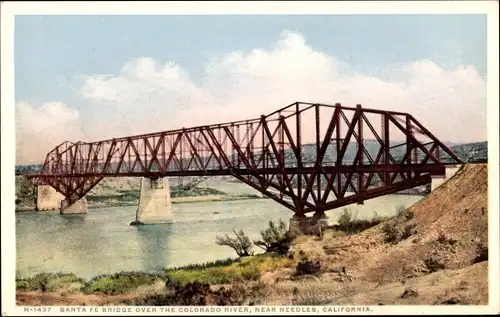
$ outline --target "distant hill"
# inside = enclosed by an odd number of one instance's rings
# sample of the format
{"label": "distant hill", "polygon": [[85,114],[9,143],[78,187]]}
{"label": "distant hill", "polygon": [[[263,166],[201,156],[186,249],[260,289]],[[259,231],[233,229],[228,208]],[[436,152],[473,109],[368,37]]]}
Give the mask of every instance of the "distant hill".
{"label": "distant hill", "polygon": [[[487,141],[479,142],[454,145],[449,143],[445,143],[458,157],[464,161],[485,160],[487,159],[488,146]],[[376,140],[365,140],[364,147],[374,161],[380,149],[380,143]],[[307,144],[302,146],[302,151],[306,161],[315,161],[316,157],[316,148],[315,144]],[[357,142],[350,142],[344,155],[343,162],[353,162],[357,153]],[[396,160],[402,158],[405,153],[405,146],[397,146],[402,143],[392,142],[390,144],[390,153]],[[323,162],[333,162],[336,158],[336,145],[332,142],[328,147]],[[293,154],[291,149],[285,150],[287,156],[291,158]],[[441,156],[446,159],[450,157],[445,153],[441,153]],[[369,162],[365,154],[365,162]]]}
{"label": "distant hill", "polygon": [[487,159],[488,155],[488,145],[487,141],[482,141],[484,142],[479,142],[463,144],[452,146],[451,150],[460,158],[465,161],[470,161]]}
{"label": "distant hill", "polygon": [[43,164],[34,164],[30,165],[21,165],[15,166],[15,175],[19,175],[29,173],[36,173],[41,171],[43,167]]}

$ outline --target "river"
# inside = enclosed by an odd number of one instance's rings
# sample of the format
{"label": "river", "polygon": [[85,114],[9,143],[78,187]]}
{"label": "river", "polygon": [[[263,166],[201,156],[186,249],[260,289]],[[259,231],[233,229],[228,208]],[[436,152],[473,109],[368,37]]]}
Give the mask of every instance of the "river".
{"label": "river", "polygon": [[[253,239],[257,239],[261,230],[266,227],[270,220],[276,221],[282,218],[287,224],[292,212],[271,199],[249,199],[249,200],[184,203],[171,205],[175,220],[169,225],[129,226],[130,222],[135,219],[136,206],[90,209],[86,215],[68,215],[62,216],[56,212],[16,212],[16,277],[28,277],[41,272],[72,272],[79,276],[87,279],[95,275],[113,273],[124,271],[153,271],[165,268],[235,257],[234,251],[227,246],[220,246],[215,243],[216,236],[231,232],[233,228],[242,229]],[[423,196],[407,195],[388,195],[366,201],[363,205],[352,205],[345,207],[359,218],[371,218],[374,212],[381,216],[394,215],[400,205],[407,207],[420,200]],[[207,181],[205,185],[231,193],[246,193],[253,194],[258,193],[245,184],[213,181]],[[335,224],[337,218],[344,208],[327,212],[331,224]]]}

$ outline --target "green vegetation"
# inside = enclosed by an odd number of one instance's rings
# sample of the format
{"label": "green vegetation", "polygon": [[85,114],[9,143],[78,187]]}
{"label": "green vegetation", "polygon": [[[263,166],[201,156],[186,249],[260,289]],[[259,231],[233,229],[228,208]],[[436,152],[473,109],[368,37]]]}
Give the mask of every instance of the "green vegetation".
{"label": "green vegetation", "polygon": [[30,278],[22,279],[16,279],[16,288],[27,291],[54,291],[59,289],[70,288],[76,284],[78,288],[82,286],[85,282],[85,280],[78,277],[72,273],[40,273]]}
{"label": "green vegetation", "polygon": [[251,241],[242,230],[237,231],[233,228],[234,237],[232,237],[227,234],[224,236],[216,236],[216,242],[218,245],[229,246],[235,251],[240,258],[253,255],[252,249],[254,244],[265,251],[267,253],[274,253],[282,255],[287,253],[291,245],[292,239],[288,232],[285,222],[280,219],[277,225],[272,221],[269,222],[269,227],[266,229],[261,231],[261,240]]}
{"label": "green vegetation", "polygon": [[102,293],[111,295],[123,293],[136,289],[140,286],[153,284],[158,281],[164,280],[165,276],[164,274],[152,274],[140,272],[121,272],[110,275],[100,275],[93,278],[86,283],[83,289],[84,292],[91,293]]}
{"label": "green vegetation", "polygon": [[379,224],[390,218],[388,217],[382,217],[375,213],[371,219],[358,219],[354,218],[352,214],[345,208],[344,211],[340,216],[338,220],[338,224],[333,228],[336,230],[342,231],[349,234],[354,234],[368,229]]}
{"label": "green vegetation", "polygon": [[230,264],[222,263],[219,267],[214,264],[205,265],[202,269],[194,266],[190,268],[172,269],[167,269],[165,274],[172,280],[184,285],[196,281],[201,283],[216,284],[228,284],[238,282],[253,281],[258,280],[262,273],[281,267],[290,267],[293,262],[292,260],[272,254],[261,254],[250,257],[247,257],[235,260]]}
{"label": "green vegetation", "polygon": [[384,231],[385,236],[384,241],[387,243],[397,243],[399,240],[399,231],[395,223],[386,223],[382,228],[383,233]]}
{"label": "green vegetation", "polygon": [[177,185],[179,186],[175,186],[171,187],[171,196],[172,198],[181,197],[196,196],[217,195],[226,195],[226,193],[222,191],[213,188],[203,187],[195,187],[191,189],[187,190],[186,190],[181,186]]}
{"label": "green vegetation", "polygon": [[[259,196],[252,194],[243,194],[236,196],[229,196],[224,192],[211,188],[198,188],[196,187],[188,190],[184,190],[181,186],[174,186],[171,190],[171,198],[191,197],[195,197],[213,195],[219,195],[228,197],[224,200],[246,199],[245,198],[251,199],[260,198]],[[140,191],[132,189],[121,189],[118,193],[112,194],[103,195],[103,194],[98,195],[94,195],[90,194],[86,196],[88,203],[103,203],[111,201],[115,201],[123,203],[135,203],[139,200],[140,196]]]}
{"label": "green vegetation", "polygon": [[472,160],[487,158],[488,149],[488,145],[487,140],[483,142],[479,142],[463,144],[452,146],[451,149],[458,157],[465,161]]}
{"label": "green vegetation", "polygon": [[89,195],[86,197],[88,202],[105,202],[110,200],[114,200],[126,202],[130,202],[137,201],[139,198],[139,192],[137,191],[129,190],[127,191],[123,190],[120,194],[112,195],[98,195],[100,196]]}
{"label": "green vegetation", "polygon": [[403,206],[398,206],[398,213],[396,217],[394,217],[394,221],[385,223],[381,230],[384,234],[384,240],[386,243],[395,244],[408,238],[416,233],[417,233],[416,226],[416,222],[411,222],[415,216],[414,212],[408,210]]}
{"label": "green vegetation", "polygon": [[397,209],[397,213],[398,217],[403,217],[407,220],[411,220],[413,219],[415,215],[414,212],[411,211],[406,209],[405,207],[400,205]]}
{"label": "green vegetation", "polygon": [[16,177],[16,196],[15,204],[18,205],[24,204],[25,205],[29,205],[33,204],[35,196],[35,187],[32,182],[27,179],[24,177]]}
{"label": "green vegetation", "polygon": [[176,284],[183,287],[192,283],[213,284],[232,284],[242,282],[257,281],[264,272],[283,267],[292,267],[293,261],[289,259],[269,253],[236,260],[232,259],[220,260],[206,263],[166,269],[160,273],[128,272],[121,272],[113,274],[98,275],[87,281],[71,273],[41,273],[29,278],[15,280],[17,290],[50,292],[55,291],[81,291],[87,293],[94,293],[110,295],[122,294],[136,290],[140,287],[156,284],[158,281]]}
{"label": "green vegetation", "polygon": [[272,221],[269,222],[269,227],[261,232],[262,239],[260,240],[253,241],[254,244],[262,249],[267,252],[275,252],[281,254],[285,254],[289,250],[290,246],[292,240],[288,233],[286,225],[284,221],[280,219],[279,223],[277,225]]}
{"label": "green vegetation", "polygon": [[216,267],[228,266],[235,262],[239,261],[239,259],[237,259],[227,258],[227,259],[212,261],[199,264],[191,264],[183,266],[171,268],[166,269],[165,271],[167,272],[183,270],[198,270],[211,268]]}

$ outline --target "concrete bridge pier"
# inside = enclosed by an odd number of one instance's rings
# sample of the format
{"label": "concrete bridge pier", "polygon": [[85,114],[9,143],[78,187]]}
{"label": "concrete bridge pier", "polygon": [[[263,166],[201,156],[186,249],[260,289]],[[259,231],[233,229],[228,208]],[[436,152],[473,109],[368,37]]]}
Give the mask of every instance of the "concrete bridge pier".
{"label": "concrete bridge pier", "polygon": [[311,216],[304,216],[295,215],[290,219],[289,226],[289,232],[292,236],[296,236],[301,234],[312,235],[317,235],[321,236],[324,228],[328,226],[328,218],[324,212],[316,212]]}
{"label": "concrete bridge pier", "polygon": [[38,185],[36,191],[36,211],[40,211],[59,210],[61,205],[61,201],[65,199],[64,195],[56,191],[52,186],[48,185]]}
{"label": "concrete bridge pier", "polygon": [[136,214],[136,220],[130,224],[132,225],[151,224],[163,224],[172,222],[171,200],[170,193],[170,186],[167,177],[159,178],[154,179],[146,178],[142,178],[141,182],[139,204]]}
{"label": "concrete bridge pier", "polygon": [[68,214],[84,214],[88,213],[87,202],[85,198],[80,199],[76,202],[67,208],[61,210],[65,203],[65,196],[55,190],[52,186],[48,185],[38,185],[36,193],[36,207],[35,207],[37,211],[44,211],[59,210],[61,215]]}
{"label": "concrete bridge pier", "polygon": [[448,165],[450,166],[446,166],[445,173],[445,175],[432,175],[431,178],[431,192],[433,191],[440,186],[457,173],[460,169],[462,165]]}
{"label": "concrete bridge pier", "polygon": [[[60,214],[64,215],[67,214],[84,214],[88,213],[88,210],[87,201],[85,197],[83,197],[68,207],[63,210],[60,211]],[[64,199],[61,203],[61,208],[65,203]]]}

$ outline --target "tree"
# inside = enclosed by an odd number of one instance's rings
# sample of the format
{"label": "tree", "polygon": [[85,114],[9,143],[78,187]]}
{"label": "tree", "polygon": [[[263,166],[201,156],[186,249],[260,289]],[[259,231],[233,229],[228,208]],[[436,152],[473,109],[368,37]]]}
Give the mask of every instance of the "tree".
{"label": "tree", "polygon": [[269,227],[265,230],[261,231],[262,240],[253,241],[254,244],[267,252],[276,252],[282,254],[286,253],[289,248],[291,240],[289,237],[287,228],[285,223],[280,218],[280,220],[277,226],[273,221],[269,221]]}
{"label": "tree", "polygon": [[19,180],[20,184],[20,191],[19,189],[20,195],[21,195],[25,197],[29,197],[34,195],[34,188],[35,190],[33,183],[27,179],[23,177],[23,178]]}
{"label": "tree", "polygon": [[233,229],[233,231],[236,237],[234,238],[230,237],[227,233],[224,237],[218,236],[216,238],[216,243],[219,245],[223,245],[228,246],[235,250],[235,251],[239,257],[243,257],[253,255],[252,248],[252,243],[250,239],[246,236],[243,230],[237,231]]}

